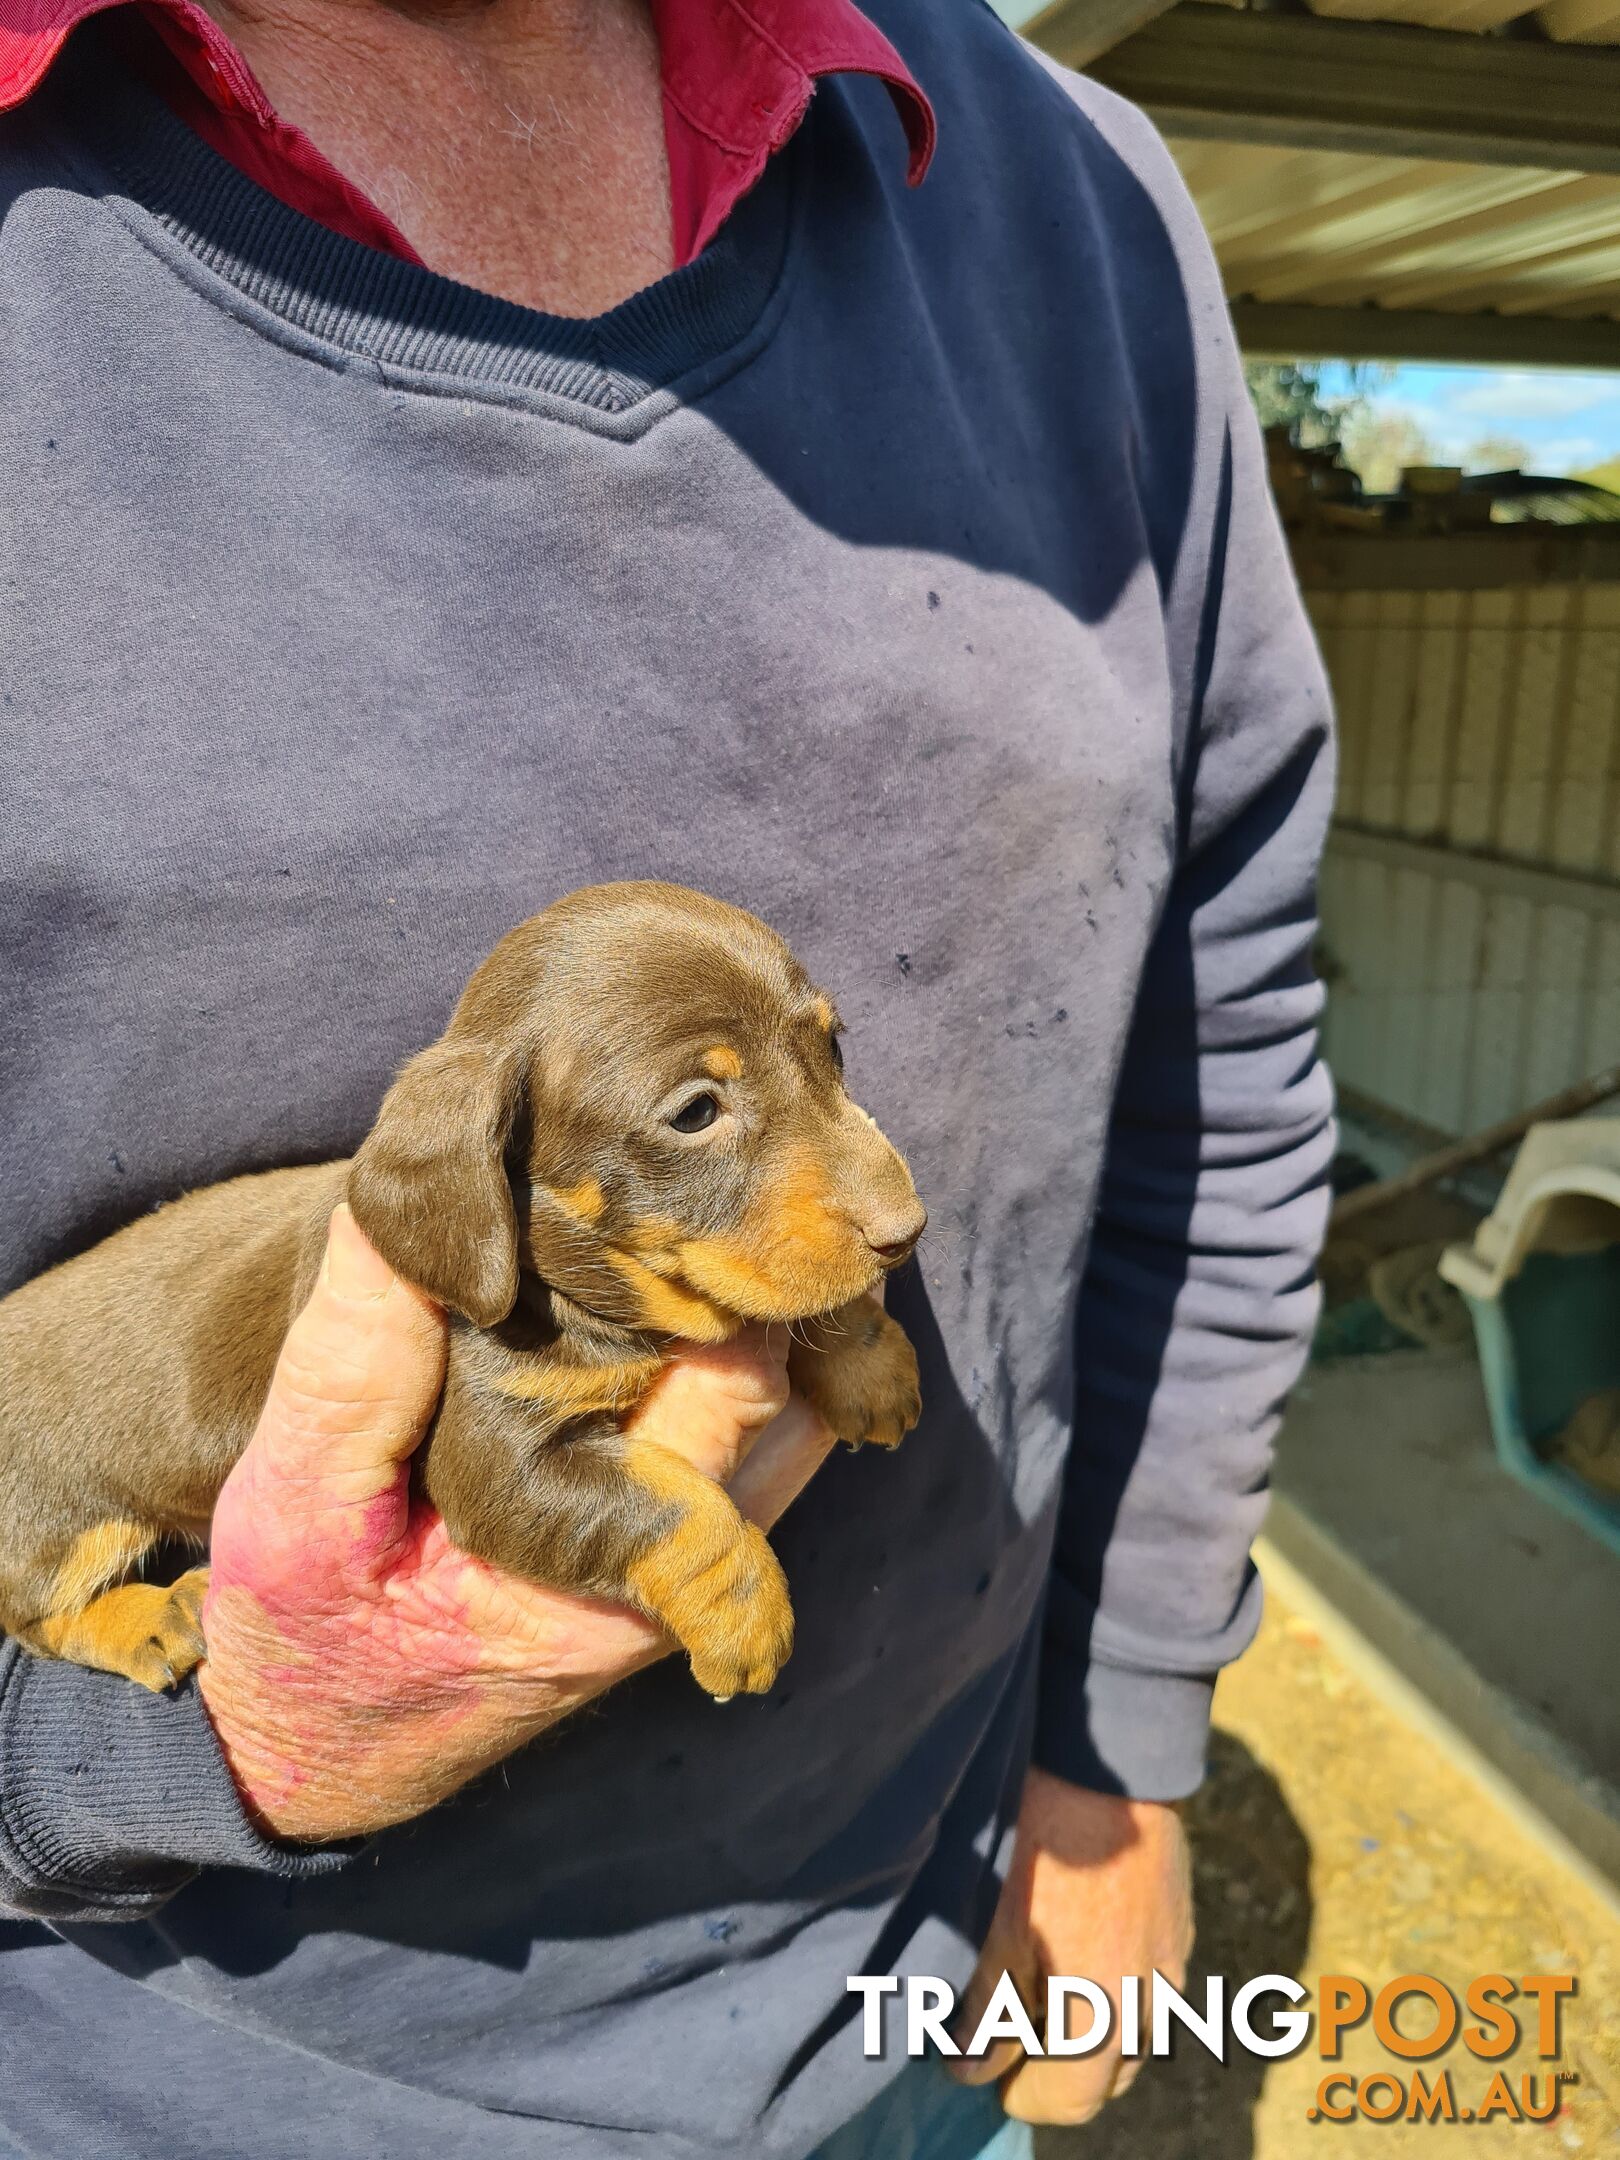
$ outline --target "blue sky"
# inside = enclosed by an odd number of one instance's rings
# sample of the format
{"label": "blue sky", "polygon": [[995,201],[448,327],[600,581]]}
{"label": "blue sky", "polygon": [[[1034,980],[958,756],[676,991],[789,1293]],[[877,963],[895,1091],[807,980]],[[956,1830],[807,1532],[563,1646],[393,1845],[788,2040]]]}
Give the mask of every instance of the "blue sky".
{"label": "blue sky", "polygon": [[[1364,392],[1376,409],[1405,411],[1420,425],[1446,461],[1461,460],[1470,445],[1487,435],[1510,435],[1532,448],[1536,470],[1552,473],[1575,471],[1620,455],[1620,373],[1573,373],[1554,370],[1402,365],[1389,380]],[[1328,369],[1323,388],[1337,395],[1348,386],[1344,369]]]}

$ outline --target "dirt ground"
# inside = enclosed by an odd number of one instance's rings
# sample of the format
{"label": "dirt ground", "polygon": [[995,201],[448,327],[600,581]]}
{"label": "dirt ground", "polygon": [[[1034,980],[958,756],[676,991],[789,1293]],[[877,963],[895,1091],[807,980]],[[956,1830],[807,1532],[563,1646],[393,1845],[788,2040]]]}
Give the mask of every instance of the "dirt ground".
{"label": "dirt ground", "polygon": [[[1272,1594],[1258,1644],[1221,1682],[1211,1777],[1193,1810],[1199,1943],[1193,1978],[1218,1971],[1232,1987],[1260,1972],[1290,1973],[1315,1988],[1319,1974],[1356,1975],[1376,1988],[1401,1973],[1431,1974],[1457,1993],[1480,1974],[1576,1973],[1580,1992],[1564,2010],[1561,2056],[1551,2065],[1537,2058],[1533,2013],[1516,2050],[1497,2064],[1478,2061],[1459,2042],[1432,2060],[1406,2063],[1386,2052],[1367,2025],[1345,2037],[1342,2064],[1321,2063],[1314,2047],[1272,2063],[1235,2052],[1224,2069],[1194,2044],[1144,2068],[1133,2090],[1083,2130],[1040,2134],[1038,2160],[1307,2160],[1341,2154],[1376,2160],[1455,2153],[1458,2160],[1620,2155],[1620,1923],[1598,1898],[1545,1854],[1461,1772],[1351,1675],[1309,1625]],[[1451,2072],[1458,2121],[1308,2120],[1320,2080],[1331,2067],[1359,2075]],[[1549,2069],[1573,2074],[1551,2121],[1460,2120],[1462,2107],[1479,2108],[1498,2068],[1517,2099],[1523,2074],[1535,2073],[1538,2105]],[[1397,2022],[1414,2035],[1430,2029],[1434,2012],[1416,2000]]]}

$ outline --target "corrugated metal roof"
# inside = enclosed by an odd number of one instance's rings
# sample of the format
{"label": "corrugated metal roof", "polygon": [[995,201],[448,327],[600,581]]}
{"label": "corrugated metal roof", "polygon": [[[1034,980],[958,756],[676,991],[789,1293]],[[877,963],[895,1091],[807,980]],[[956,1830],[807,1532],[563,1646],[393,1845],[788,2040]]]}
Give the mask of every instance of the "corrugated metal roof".
{"label": "corrugated metal roof", "polygon": [[[1620,319],[1620,177],[1212,142],[1171,143],[1215,244],[1229,295],[1271,302],[1434,310]],[[1354,12],[1362,0],[1331,0],[1335,12]],[[1431,23],[1452,0],[1432,0]],[[1497,0],[1467,0],[1473,14]]]}
{"label": "corrugated metal roof", "polygon": [[[1034,41],[1142,105],[1166,132],[1215,244],[1240,335],[1251,351],[1572,366],[1620,365],[1620,0],[1548,0],[1537,10],[1511,0],[1049,0],[1025,24]],[[1013,21],[1025,16],[1030,0],[993,0]]]}
{"label": "corrugated metal roof", "polygon": [[[1397,22],[1433,29],[1480,33],[1498,30],[1515,21],[1534,25],[1545,35],[1559,42],[1620,44],[1620,0],[1550,0],[1541,9],[1527,11],[1520,0],[1306,0],[1311,12],[1331,19]],[[1219,0],[1219,4],[1241,7],[1251,4],[1251,0]]]}

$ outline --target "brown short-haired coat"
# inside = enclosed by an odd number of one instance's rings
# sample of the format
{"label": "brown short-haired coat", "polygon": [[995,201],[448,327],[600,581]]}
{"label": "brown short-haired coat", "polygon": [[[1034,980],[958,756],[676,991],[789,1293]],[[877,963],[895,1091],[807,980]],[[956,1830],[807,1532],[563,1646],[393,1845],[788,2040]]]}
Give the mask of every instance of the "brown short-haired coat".
{"label": "brown short-haired coat", "polygon": [[0,1302],[0,1626],[36,1652],[108,1669],[155,1688],[171,1685],[201,1657],[202,1567],[168,1585],[131,1579],[164,1538],[205,1539],[217,1491],[253,1432],[287,1328],[312,1286],[332,1208],[342,1199],[391,1265],[452,1310],[448,1376],[417,1474],[465,1550],[543,1583],[634,1603],[681,1641],[700,1685],[718,1697],[768,1688],[791,1646],[792,1612],[782,1572],[766,1540],[717,1485],[670,1451],[626,1438],[620,1421],[657,1376],[672,1338],[722,1341],[747,1320],[797,1322],[789,1372],[843,1440],[895,1445],[921,1414],[915,1356],[872,1293],[881,1273],[909,1255],[926,1219],[903,1159],[843,1088],[837,1014],[775,932],[746,912],[683,888],[639,881],[577,891],[506,935],[472,977],[443,1036],[403,1068],[354,1160],[264,1173],[204,1188],[142,1219]]}

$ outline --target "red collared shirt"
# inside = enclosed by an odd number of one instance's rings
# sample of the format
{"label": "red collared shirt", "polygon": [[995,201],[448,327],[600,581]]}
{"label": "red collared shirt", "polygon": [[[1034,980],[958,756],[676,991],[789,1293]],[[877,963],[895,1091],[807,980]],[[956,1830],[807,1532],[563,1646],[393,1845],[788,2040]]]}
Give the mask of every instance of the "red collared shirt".
{"label": "red collared shirt", "polygon": [[[721,0],[651,0],[661,50],[665,131],[671,183],[674,250],[678,264],[695,258],[801,122],[818,78],[843,71],[873,75],[887,83],[906,129],[911,184],[921,180],[933,152],[935,126],[931,106],[890,41],[848,0]],[[162,87],[177,111],[212,147],[289,206],[342,234],[410,260],[419,259],[396,226],[297,129],[278,116],[237,48],[194,0],[0,0],[0,111],[20,103],[40,84],[73,28],[110,5],[136,5],[173,57]]]}

